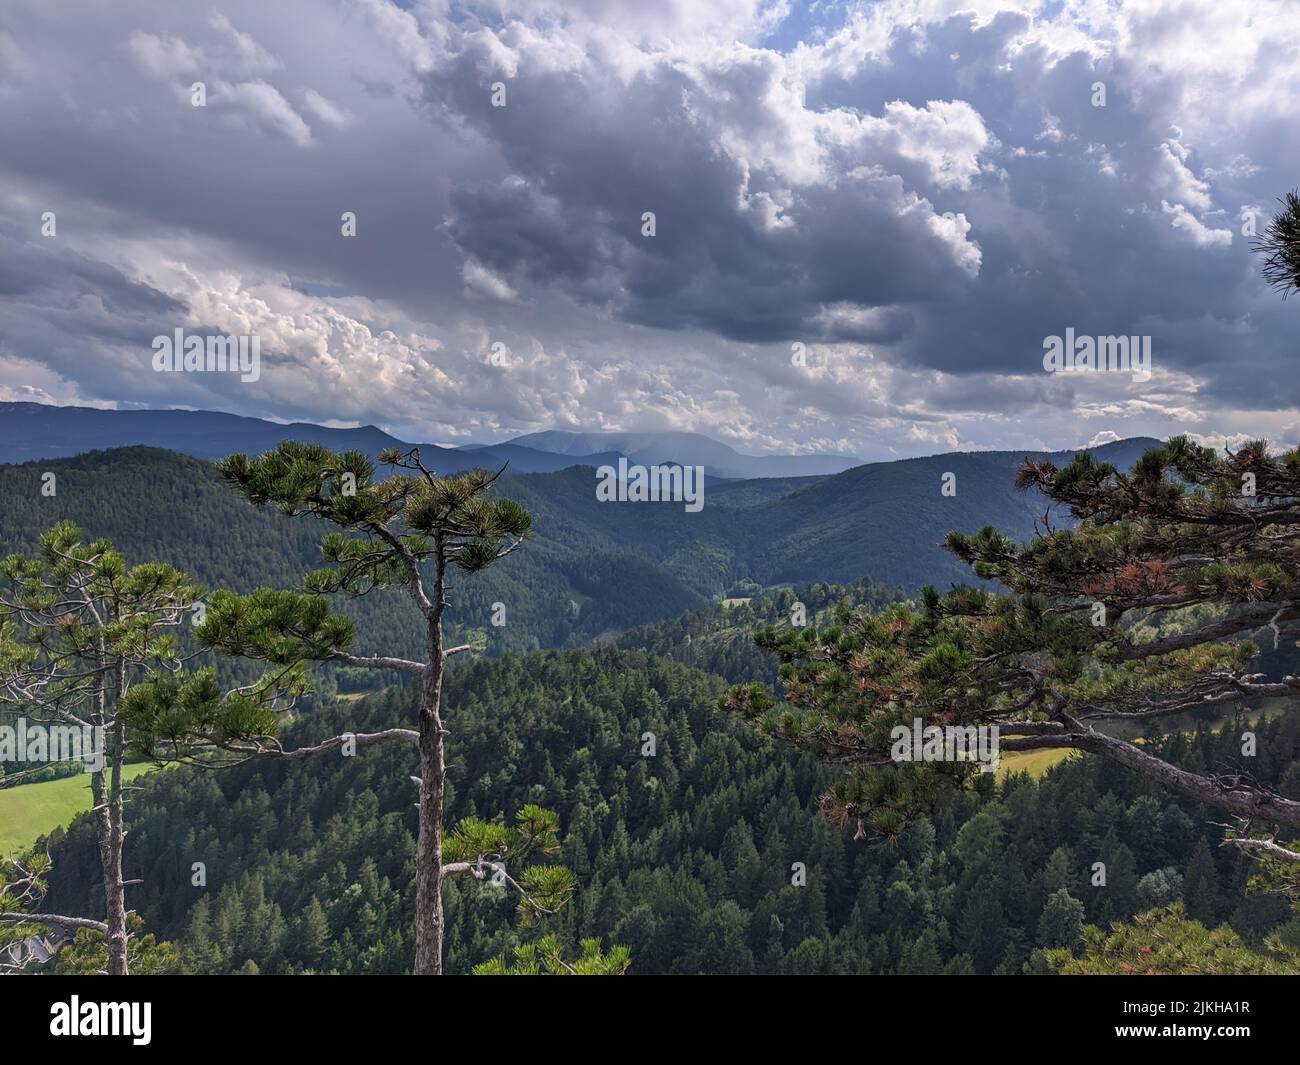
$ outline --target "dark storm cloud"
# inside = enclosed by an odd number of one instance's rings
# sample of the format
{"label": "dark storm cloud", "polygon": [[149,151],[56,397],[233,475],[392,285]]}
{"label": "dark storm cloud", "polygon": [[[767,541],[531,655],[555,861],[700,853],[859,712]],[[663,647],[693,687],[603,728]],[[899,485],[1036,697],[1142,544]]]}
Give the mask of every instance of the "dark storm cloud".
{"label": "dark storm cloud", "polygon": [[[594,61],[534,73],[527,42],[472,32],[425,81],[426,99],[458,116],[500,150],[512,189],[462,191],[454,196],[450,231],[460,246],[512,279],[544,283],[605,304],[626,320],[671,329],[704,329],[741,340],[852,339],[891,345],[899,362],[957,373],[1032,373],[1040,368],[1044,337],[1064,333],[1151,335],[1162,366],[1204,376],[1211,392],[1238,401],[1273,403],[1225,367],[1224,346],[1230,339],[1239,361],[1260,367],[1279,406],[1295,398],[1286,372],[1292,354],[1279,308],[1266,303],[1237,212],[1260,197],[1264,169],[1277,176],[1300,164],[1294,147],[1259,138],[1248,147],[1283,159],[1205,184],[1206,160],[1179,140],[1175,86],[1148,79],[1142,55],[1053,54],[1051,40],[1022,40],[1034,23],[1021,13],[1004,13],[982,24],[967,13],[894,38],[878,62],[821,71],[808,95],[811,107],[871,114],[889,101],[965,100],[983,119],[996,144],[983,153],[985,171],[967,185],[940,187],[922,161],[873,145],[868,158],[884,172],[850,177],[865,160],[846,144],[828,148],[835,180],[798,184],[722,149],[698,99],[706,87],[724,104],[731,137],[751,144],[788,139],[783,151],[798,150],[777,109],[754,103],[769,99],[777,72],[766,56],[735,54],[706,74],[659,62],[624,80]],[[899,216],[907,195],[930,197],[938,211],[962,212],[980,252],[978,272],[959,270],[950,249],[925,229],[926,213]],[[888,328],[853,329],[827,310],[836,305],[889,309]],[[745,199],[783,194],[780,228],[769,224]],[[643,210],[656,210],[659,236],[647,240],[637,231]],[[509,89],[506,108],[491,107],[489,85],[502,78]],[[1096,83],[1105,85],[1105,106],[1095,106]],[[1250,329],[1240,327],[1248,306],[1256,311]],[[517,49],[503,62],[502,42]]]}
{"label": "dark storm cloud", "polygon": [[[533,74],[523,72],[509,81],[506,107],[491,106],[490,53],[472,44],[425,80],[426,99],[455,113],[500,150],[509,176],[493,185],[454,191],[448,230],[464,251],[515,282],[553,283],[580,299],[606,305],[630,322],[670,329],[701,329],[740,340],[825,339],[880,339],[898,331],[898,314],[883,329],[828,325],[824,311],[841,302],[871,309],[922,300],[959,283],[964,274],[949,245],[927,226],[934,213],[895,174],[868,168],[790,190],[774,175],[719,150],[713,131],[698,115],[701,81],[667,65],[658,65],[625,83],[598,68]],[[742,101],[771,94],[779,70],[762,57],[738,56],[727,91]],[[751,108],[743,136],[757,140],[786,133],[767,128],[780,114]],[[642,235],[644,213],[654,213],[655,236]],[[779,218],[764,210],[768,203],[779,206]]]}
{"label": "dark storm cloud", "polygon": [[145,362],[152,338],[180,321],[186,307],[178,300],[128,277],[110,265],[87,258],[50,240],[38,245],[0,229],[0,294],[0,352],[11,355],[23,354],[39,344],[51,369],[70,372],[95,361],[91,355],[98,347],[128,345],[135,348]]}
{"label": "dark storm cloud", "polygon": [[[233,381],[192,377],[180,380],[153,372],[153,339],[172,333],[187,322],[187,304],[130,277],[108,264],[86,258],[51,239],[37,243],[20,239],[12,232],[0,230],[0,358],[30,360],[37,351],[41,367],[64,379],[76,381],[85,396],[126,405],[211,402],[213,392],[233,397],[238,387]],[[220,334],[224,330],[201,321],[185,325],[188,332],[199,335]]]}
{"label": "dark storm cloud", "polygon": [[[899,40],[890,51],[888,63],[826,82],[821,97],[829,104],[863,98],[955,93],[972,102],[1007,149],[999,156],[1000,180],[985,182],[960,199],[984,254],[979,276],[946,294],[947,313],[919,318],[917,331],[902,351],[907,360],[946,370],[985,369],[1025,372],[1041,357],[1043,338],[1073,326],[1079,334],[1150,334],[1165,364],[1218,376],[1227,331],[1244,362],[1268,364],[1280,337],[1266,328],[1246,334],[1235,328],[1244,308],[1263,296],[1247,242],[1239,232],[1238,206],[1258,194],[1261,182],[1230,182],[1216,197],[1211,227],[1231,231],[1232,242],[1196,250],[1161,209],[1161,196],[1177,200],[1166,143],[1178,138],[1147,91],[1137,99],[1131,60],[1092,62],[1078,54],[1051,65],[1041,46],[1026,48],[1010,66],[997,62],[1012,39],[1029,25],[1024,17],[1007,15],[975,29],[969,16],[958,16],[928,32],[925,45]],[[1108,86],[1106,107],[1092,106],[1093,84]]]}
{"label": "dark storm cloud", "polygon": [[89,293],[98,297],[109,311],[123,317],[144,319],[174,317],[183,311],[183,304],[147,285],[128,277],[111,265],[90,259],[51,240],[39,244],[22,238],[9,227],[0,227],[0,294],[13,297],[29,297],[49,305],[69,305]]}

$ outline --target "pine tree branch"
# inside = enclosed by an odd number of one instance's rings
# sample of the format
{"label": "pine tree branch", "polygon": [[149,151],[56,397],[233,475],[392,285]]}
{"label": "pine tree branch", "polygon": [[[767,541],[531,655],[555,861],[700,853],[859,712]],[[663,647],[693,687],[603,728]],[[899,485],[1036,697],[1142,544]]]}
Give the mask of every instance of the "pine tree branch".
{"label": "pine tree branch", "polygon": [[408,588],[413,599],[426,619],[432,619],[435,615],[435,608],[425,592],[423,581],[419,571],[419,562],[415,555],[389,527],[381,522],[373,522],[368,525],[397,552],[403,561],[408,577]]}
{"label": "pine tree branch", "polygon": [[[1049,735],[1058,735],[1064,732],[1065,726],[1059,722],[1053,721],[1043,722],[996,722],[1000,737],[1006,735],[1032,736]],[[1003,740],[1000,744],[1005,747],[1008,741]]]}
{"label": "pine tree branch", "polygon": [[39,923],[54,927],[77,929],[89,929],[107,934],[108,928],[106,923],[89,919],[50,914],[13,912],[0,912],[0,923],[15,925],[30,923]]}
{"label": "pine tree branch", "polygon": [[520,896],[537,915],[554,914],[555,910],[542,905],[528,892],[526,888],[508,874],[504,864],[481,857],[477,860],[443,864],[441,868],[443,877],[468,875],[480,880],[486,880],[499,874],[506,883],[517,891]]}
{"label": "pine tree branch", "polygon": [[1272,622],[1279,623],[1300,618],[1300,609],[1294,604],[1281,604],[1285,608],[1280,611],[1277,602],[1253,605],[1230,617],[1178,634],[1156,639],[1149,642],[1125,647],[1120,656],[1123,660],[1131,661],[1191,648],[1235,634],[1260,628]]}
{"label": "pine tree branch", "polygon": [[418,746],[419,734],[415,729],[391,728],[375,733],[347,733],[338,735],[313,746],[285,750],[281,748],[223,742],[218,744],[209,737],[199,737],[208,740],[221,749],[253,758],[269,757],[282,758],[303,758],[340,749],[350,741],[360,748],[387,742],[404,742]]}
{"label": "pine tree branch", "polygon": [[415,674],[422,674],[427,668],[425,663],[393,657],[377,656],[358,656],[339,650],[335,650],[330,653],[329,658],[362,668],[388,669]]}
{"label": "pine tree branch", "polygon": [[1276,859],[1283,862],[1300,864],[1300,852],[1290,850],[1272,841],[1243,838],[1228,838],[1222,841],[1222,846],[1230,846],[1246,852],[1255,857]]}
{"label": "pine tree branch", "polygon": [[1227,810],[1242,818],[1287,826],[1300,826],[1300,802],[1288,799],[1266,788],[1250,784],[1238,776],[1205,776],[1185,770],[1148,753],[1136,745],[1090,729],[1000,740],[999,750],[1018,751],[1038,749],[1076,749],[1104,756],[1191,798],[1210,806]]}

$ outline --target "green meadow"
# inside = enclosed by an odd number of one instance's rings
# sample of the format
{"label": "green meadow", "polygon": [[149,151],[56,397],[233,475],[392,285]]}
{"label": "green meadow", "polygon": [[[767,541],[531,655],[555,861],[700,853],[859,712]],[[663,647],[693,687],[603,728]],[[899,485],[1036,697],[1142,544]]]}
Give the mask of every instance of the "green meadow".
{"label": "green meadow", "polygon": [[[65,826],[78,814],[91,808],[90,775],[84,773],[76,776],[0,789],[0,855],[10,855],[23,850],[56,827]],[[155,767],[150,764],[143,763],[124,766],[123,777],[128,781]]]}

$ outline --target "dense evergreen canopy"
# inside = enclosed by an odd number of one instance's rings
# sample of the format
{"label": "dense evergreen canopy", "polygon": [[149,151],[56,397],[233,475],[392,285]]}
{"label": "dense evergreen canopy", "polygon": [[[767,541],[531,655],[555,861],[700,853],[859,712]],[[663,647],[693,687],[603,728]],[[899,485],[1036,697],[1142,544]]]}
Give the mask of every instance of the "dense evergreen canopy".
{"label": "dense evergreen canopy", "polygon": [[1115,720],[1155,721],[1174,714],[1274,696],[1292,706],[1300,680],[1288,672],[1272,679],[1252,669],[1260,647],[1249,637],[1262,630],[1293,645],[1300,604],[1300,450],[1274,454],[1260,442],[1222,455],[1179,436],[1143,456],[1129,473],[1079,454],[1063,470],[1039,461],[1023,465],[1018,483],[1068,508],[1078,524],[1065,530],[1048,523],[1025,545],[989,527],[972,536],[950,533],[948,549],[1005,592],[959,585],[945,595],[926,588],[920,610],[897,604],[877,613],[843,606],[830,626],[768,628],[759,642],[778,657],[789,703],[781,706],[758,684],[735,689],[726,704],[772,734],[856,770],[826,795],[826,811],[838,822],[870,823],[883,834],[896,831],[908,809],[932,801],[941,782],[965,782],[980,769],[969,761],[897,764],[889,743],[897,727],[998,728],[1003,751],[1074,749],[1097,753],[1234,816],[1244,850],[1287,856],[1277,844],[1251,835],[1300,831],[1300,804],[1245,770],[1194,774],[1101,727]]}

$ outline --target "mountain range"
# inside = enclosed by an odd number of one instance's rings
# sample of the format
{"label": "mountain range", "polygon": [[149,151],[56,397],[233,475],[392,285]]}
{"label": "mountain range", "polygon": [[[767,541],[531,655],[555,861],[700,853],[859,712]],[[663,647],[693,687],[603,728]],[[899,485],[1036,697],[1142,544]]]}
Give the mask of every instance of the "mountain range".
{"label": "mountain range", "polygon": [[[355,449],[374,457],[387,448],[409,449],[413,445],[372,426],[338,428],[303,422],[283,423],[213,411],[171,410],[116,410],[19,402],[0,404],[0,464],[74,456],[92,450],[129,446],[158,447],[210,460],[238,451],[254,454],[270,450],[286,438],[319,443],[335,450]],[[857,464],[857,458],[838,456],[748,456],[702,434],[678,432],[650,433],[573,433],[553,431],[530,434],[495,444],[480,444],[457,448],[427,443],[418,444],[425,462],[441,473],[457,473],[474,467],[507,468],[513,473],[552,472],[579,464],[595,466],[616,464],[620,455],[645,465],[675,463],[703,466],[711,484],[718,480],[836,473]]]}
{"label": "mountain range", "polygon": [[[459,630],[484,632],[491,651],[580,645],[756,589],[814,582],[851,583],[865,577],[912,593],[928,582],[941,588],[973,579],[968,569],[939,546],[946,532],[992,525],[1021,540],[1031,537],[1049,505],[1039,494],[1015,489],[1015,470],[1027,456],[1064,464],[1074,452],[1039,453],[999,451],[950,454],[862,465],[832,474],[737,480],[707,484],[704,508],[695,514],[674,502],[603,502],[596,497],[594,465],[619,452],[548,457],[562,469],[522,473],[514,455],[498,488],[533,514],[533,534],[526,549],[453,589],[451,619]],[[208,459],[240,450],[256,453],[287,437],[374,451],[401,443],[375,428],[345,429],[271,423],[202,412],[103,412],[19,404],[0,405],[0,444],[42,450],[64,429],[60,449],[94,453],[0,466],[0,554],[29,547],[55,520],[72,517],[91,535],[112,537],[132,561],[169,560],[189,570],[210,587],[292,586],[320,563],[318,543],[326,529],[247,506],[221,482]],[[357,618],[360,650],[418,642],[404,611],[380,595],[348,605]],[[1099,458],[1127,468],[1157,440],[1132,438],[1091,449]],[[493,447],[443,453],[480,466]],[[539,434],[536,444],[581,446],[567,434]],[[58,495],[48,499],[40,490],[43,473],[57,473]],[[162,447],[118,446],[147,430]],[[647,442],[628,435],[613,441],[638,456]],[[507,605],[508,625],[489,625],[496,602]],[[945,473],[955,475],[955,496],[941,493]],[[530,455],[549,455],[524,444],[507,444]],[[1056,511],[1052,521],[1068,525],[1070,516]]]}

